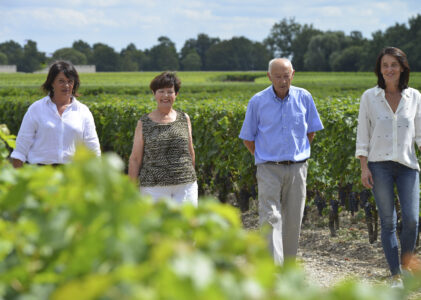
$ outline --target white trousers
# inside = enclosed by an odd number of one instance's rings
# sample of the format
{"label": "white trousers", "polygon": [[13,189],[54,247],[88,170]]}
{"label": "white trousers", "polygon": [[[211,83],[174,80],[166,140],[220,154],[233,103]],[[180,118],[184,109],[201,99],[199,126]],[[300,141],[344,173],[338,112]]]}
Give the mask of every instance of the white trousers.
{"label": "white trousers", "polygon": [[304,210],[306,194],[306,182],[308,162],[288,165],[261,164],[257,166],[258,195],[259,205],[259,222],[261,226],[265,224],[270,224],[268,236],[268,242],[269,248],[272,253],[275,263],[281,265],[285,257],[294,258],[297,253],[301,224]]}
{"label": "white trousers", "polygon": [[144,187],[140,187],[141,194],[147,195],[152,197],[154,201],[157,201],[164,198],[173,200],[179,204],[191,203],[193,206],[197,207],[198,203],[198,186],[196,180],[195,182],[177,185],[163,186]]}

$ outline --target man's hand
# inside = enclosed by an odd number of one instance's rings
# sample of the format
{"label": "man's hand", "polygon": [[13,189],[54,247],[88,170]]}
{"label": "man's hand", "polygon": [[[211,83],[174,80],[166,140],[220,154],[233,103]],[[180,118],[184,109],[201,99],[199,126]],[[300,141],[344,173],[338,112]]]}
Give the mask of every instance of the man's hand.
{"label": "man's hand", "polygon": [[254,155],[255,149],[255,143],[256,142],[252,141],[243,140],[243,142],[246,147],[252,155]]}

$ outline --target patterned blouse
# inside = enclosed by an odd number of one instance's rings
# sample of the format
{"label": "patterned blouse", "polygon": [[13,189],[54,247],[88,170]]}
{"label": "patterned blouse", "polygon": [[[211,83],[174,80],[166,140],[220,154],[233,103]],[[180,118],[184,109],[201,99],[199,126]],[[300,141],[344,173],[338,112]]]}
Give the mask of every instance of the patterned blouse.
{"label": "patterned blouse", "polygon": [[402,91],[401,96],[402,97],[395,113],[391,109],[385,97],[385,91],[377,86],[364,92],[361,98],[357,129],[356,156],[366,156],[370,162],[385,161],[395,161],[413,169],[420,170],[414,144],[421,146],[421,95],[419,91],[408,87]]}
{"label": "patterned blouse", "polygon": [[184,184],[196,181],[196,175],[189,149],[189,133],[188,124],[185,113],[177,111],[176,121],[170,123],[164,124],[154,122],[146,114],[141,117],[143,131],[144,149],[142,164],[140,171],[140,186],[163,186]]}

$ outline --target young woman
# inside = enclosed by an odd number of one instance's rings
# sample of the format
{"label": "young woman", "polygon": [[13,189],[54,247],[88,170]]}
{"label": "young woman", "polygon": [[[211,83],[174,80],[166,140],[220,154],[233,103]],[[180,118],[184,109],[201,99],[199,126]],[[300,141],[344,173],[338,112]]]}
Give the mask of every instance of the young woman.
{"label": "young woman", "polygon": [[382,50],[377,59],[375,72],[378,79],[377,86],[364,92],[361,98],[358,123],[356,150],[356,156],[360,159],[361,167],[361,179],[364,186],[372,189],[377,206],[381,222],[381,240],[384,251],[392,276],[392,286],[403,286],[400,277],[401,269],[396,232],[397,217],[394,202],[394,188],[396,187],[400,202],[402,223],[402,232],[400,233],[401,255],[402,269],[408,268],[405,259],[411,256],[414,251],[417,236],[419,213],[419,166],[415,151],[414,142],[420,147],[421,143],[421,94],[415,89],[408,87],[409,76],[410,70],[406,56],[399,48],[387,47]]}

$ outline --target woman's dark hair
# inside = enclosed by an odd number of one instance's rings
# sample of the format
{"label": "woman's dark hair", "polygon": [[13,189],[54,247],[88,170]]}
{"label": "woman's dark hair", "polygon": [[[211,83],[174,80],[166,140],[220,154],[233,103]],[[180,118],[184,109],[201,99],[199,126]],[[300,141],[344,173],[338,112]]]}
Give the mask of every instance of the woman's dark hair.
{"label": "woman's dark hair", "polygon": [[396,58],[404,71],[400,74],[399,83],[399,89],[402,91],[408,87],[410,69],[406,55],[403,51],[397,48],[393,47],[385,47],[380,53],[377,58],[375,70],[375,74],[376,74],[378,79],[377,83],[380,88],[385,89],[386,85],[382,74],[381,73],[381,61],[384,55],[390,55]]}
{"label": "woman's dark hair", "polygon": [[174,72],[169,72],[167,71],[160,74],[154,78],[151,82],[149,88],[153,91],[154,95],[158,89],[175,87],[174,88],[175,93],[178,93],[179,90],[181,85],[181,82]]}
{"label": "woman's dark hair", "polygon": [[54,96],[54,91],[52,85],[55,79],[60,72],[63,72],[65,76],[69,79],[74,81],[72,93],[73,96],[78,96],[77,89],[79,88],[80,82],[78,74],[75,68],[72,63],[65,61],[55,61],[50,67],[48,75],[46,80],[41,87],[46,92],[52,97]]}

